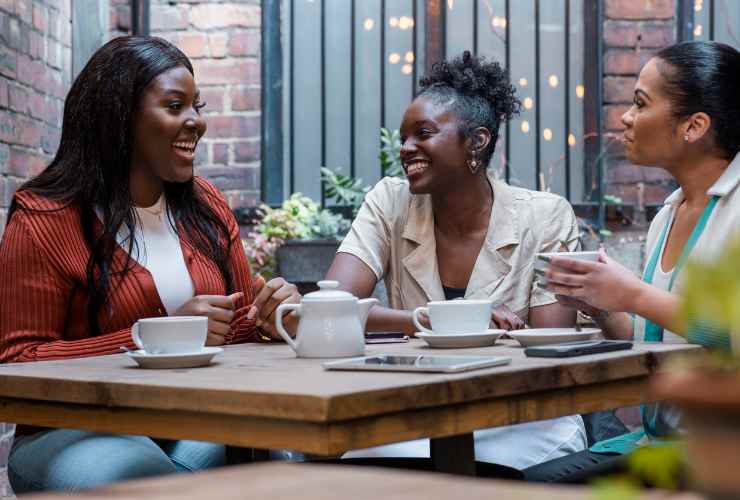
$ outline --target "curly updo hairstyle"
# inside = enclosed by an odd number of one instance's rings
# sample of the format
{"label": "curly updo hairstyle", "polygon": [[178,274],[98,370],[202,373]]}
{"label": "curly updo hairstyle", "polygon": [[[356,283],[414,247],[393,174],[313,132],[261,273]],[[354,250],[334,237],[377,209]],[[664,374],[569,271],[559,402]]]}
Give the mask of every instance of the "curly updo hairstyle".
{"label": "curly updo hairstyle", "polygon": [[501,124],[520,112],[521,103],[515,95],[516,90],[510,81],[508,72],[497,62],[486,62],[485,58],[473,56],[468,50],[450,61],[439,62],[433,65],[431,72],[420,80],[420,91],[417,95],[430,98],[454,113],[459,118],[461,138],[469,137],[475,144],[474,130],[480,127],[486,127],[491,132],[491,140],[488,146],[480,152],[479,159],[487,167],[494,152]]}
{"label": "curly updo hairstyle", "polygon": [[740,70],[740,52],[728,45],[709,41],[691,41],[673,45],[659,51],[656,55],[658,59],[658,69],[664,80],[663,89],[670,100],[672,114],[679,121],[699,112],[705,112],[711,119],[711,130],[715,144],[725,159],[731,160],[740,150]]}

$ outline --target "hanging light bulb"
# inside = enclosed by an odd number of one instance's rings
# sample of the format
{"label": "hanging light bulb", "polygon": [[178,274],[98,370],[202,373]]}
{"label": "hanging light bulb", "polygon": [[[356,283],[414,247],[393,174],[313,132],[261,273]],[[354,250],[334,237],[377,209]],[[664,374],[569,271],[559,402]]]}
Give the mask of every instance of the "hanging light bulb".
{"label": "hanging light bulb", "polygon": [[576,87],[576,96],[579,98],[583,98],[585,94],[585,88],[583,85],[579,84]]}
{"label": "hanging light bulb", "polygon": [[396,64],[400,61],[401,57],[400,54],[394,52],[390,54],[388,60],[390,64]]}
{"label": "hanging light bulb", "polygon": [[370,18],[366,18],[364,21],[363,25],[365,30],[368,31],[372,30],[374,26],[374,20]]}
{"label": "hanging light bulb", "polygon": [[526,97],[523,101],[524,108],[528,110],[533,108],[534,102],[532,98],[531,97]]}
{"label": "hanging light bulb", "polygon": [[525,87],[528,85],[528,80],[525,78],[520,78],[519,81],[520,86]]}
{"label": "hanging light bulb", "polygon": [[577,143],[577,141],[575,135],[571,133],[568,137],[568,143],[571,147],[576,145]]}
{"label": "hanging light bulb", "polygon": [[524,133],[528,133],[530,130],[530,125],[528,121],[526,120],[525,120],[521,122],[521,131]]}
{"label": "hanging light bulb", "polygon": [[546,127],[543,131],[543,138],[547,141],[548,141],[552,140],[553,134],[551,129],[547,128]]}

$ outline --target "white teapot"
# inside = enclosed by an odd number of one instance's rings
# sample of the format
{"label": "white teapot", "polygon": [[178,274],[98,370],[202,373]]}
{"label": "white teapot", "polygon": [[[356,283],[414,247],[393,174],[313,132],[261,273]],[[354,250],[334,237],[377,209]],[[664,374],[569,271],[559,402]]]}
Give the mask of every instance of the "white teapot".
{"label": "white teapot", "polygon": [[[336,281],[325,280],[317,282],[320,290],[305,295],[300,304],[282,304],[277,308],[276,321],[277,330],[290,347],[296,352],[297,357],[314,358],[347,357],[363,356],[365,344],[364,329],[369,309],[380,301],[374,298],[358,299],[350,293],[336,289],[340,284]],[[295,309],[300,318],[295,341],[290,337],[283,325],[282,318],[284,313]]]}

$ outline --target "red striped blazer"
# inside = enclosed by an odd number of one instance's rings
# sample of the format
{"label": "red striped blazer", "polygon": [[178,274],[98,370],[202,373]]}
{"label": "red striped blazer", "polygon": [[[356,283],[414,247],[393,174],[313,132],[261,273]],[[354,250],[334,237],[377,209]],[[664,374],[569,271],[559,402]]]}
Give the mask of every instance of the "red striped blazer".
{"label": "red striped blazer", "polygon": [[[126,251],[118,246],[114,253],[109,300],[98,315],[102,335],[92,337],[88,327],[87,312],[86,266],[90,253],[83,236],[78,207],[61,203],[26,191],[14,195],[18,207],[7,226],[0,247],[0,362],[47,360],[118,353],[120,345],[135,348],[130,335],[130,327],[137,319],[167,315],[151,274],[133,260],[133,268],[121,277],[112,273],[122,269],[126,258]],[[236,291],[244,291],[244,297],[226,339],[228,344],[262,340],[253,321],[246,318],[247,306],[253,302],[254,292],[250,271],[240,239],[238,225],[227,203],[215,187],[201,178],[196,178],[196,187],[229,227],[231,242],[230,264]],[[226,293],[225,282],[216,264],[198,251],[182,236],[181,244],[185,261],[193,282],[195,295]]]}

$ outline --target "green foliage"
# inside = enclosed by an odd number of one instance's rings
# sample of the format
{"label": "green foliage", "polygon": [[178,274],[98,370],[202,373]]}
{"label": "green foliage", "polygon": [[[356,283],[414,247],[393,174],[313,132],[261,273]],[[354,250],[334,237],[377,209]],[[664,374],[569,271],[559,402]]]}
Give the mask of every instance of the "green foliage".
{"label": "green foliage", "polygon": [[[356,179],[340,173],[338,169],[333,170],[321,167],[321,177],[324,188],[325,199],[332,200],[339,206],[351,207],[353,215],[357,213],[370,187],[365,186],[361,178]],[[400,134],[398,130],[391,131],[381,127],[380,137],[381,141],[379,158],[383,177],[387,176],[402,177],[404,173],[400,156]]]}
{"label": "green foliage", "polygon": [[674,490],[678,489],[685,471],[684,451],[681,442],[671,442],[637,449],[629,456],[629,468],[632,473],[645,482],[661,489]]}

